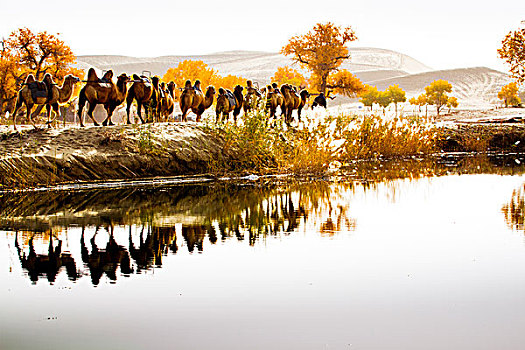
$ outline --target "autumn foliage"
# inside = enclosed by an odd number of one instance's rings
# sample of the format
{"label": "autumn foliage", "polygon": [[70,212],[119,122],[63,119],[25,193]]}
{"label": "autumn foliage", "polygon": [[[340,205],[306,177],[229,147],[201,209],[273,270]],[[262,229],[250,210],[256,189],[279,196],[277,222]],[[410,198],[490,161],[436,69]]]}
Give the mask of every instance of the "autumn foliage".
{"label": "autumn foliage", "polygon": [[520,104],[521,102],[520,98],[518,96],[518,88],[517,83],[513,82],[502,87],[501,91],[498,94],[498,98],[504,101],[505,105],[505,107],[512,106],[516,106]]}
{"label": "autumn foliage", "polygon": [[75,62],[76,58],[70,48],[59,38],[59,34],[55,35],[44,32],[35,33],[27,28],[21,28],[11,33],[7,39],[2,42],[2,51],[0,57],[0,112],[3,112],[5,104],[12,105],[16,96],[16,92],[21,86],[28,74],[33,74],[37,80],[41,80],[46,73],[50,73],[53,77],[56,83],[61,84],[64,77],[68,74],[72,74],[80,78],[84,75],[82,70],[71,67]]}
{"label": "autumn foliage", "polygon": [[502,47],[498,51],[499,56],[510,65],[510,71],[513,77],[516,78],[519,83],[525,82],[525,28],[523,28],[518,30],[508,33],[502,42]]}
{"label": "autumn foliage", "polygon": [[184,60],[175,67],[169,69],[163,77],[162,80],[166,82],[173,81],[179,87],[184,87],[185,81],[190,79],[192,83],[197,79],[201,81],[201,86],[206,87],[210,85],[227,89],[233,90],[234,86],[246,84],[246,79],[236,76],[231,75],[223,76],[219,75],[215,69],[211,68],[205,63],[199,60]]}
{"label": "autumn foliage", "polygon": [[271,81],[276,83],[279,85],[287,84],[291,84],[300,88],[306,88],[308,84],[307,79],[301,73],[294,69],[288,66],[278,67],[274,75],[271,79]]}
{"label": "autumn foliage", "polygon": [[[292,37],[287,44],[281,49],[281,53],[285,55],[291,55],[294,62],[311,71],[314,80],[318,86],[314,87],[320,92],[325,93],[330,82],[332,83],[332,88],[336,85],[340,92],[344,91],[347,96],[357,92],[348,90],[356,86],[356,82],[348,78],[349,72],[335,77],[330,81],[330,74],[337,72],[344,61],[350,58],[349,51],[346,44],[358,39],[351,27],[341,27],[329,22],[325,24],[318,23],[308,33]],[[362,87],[362,85],[357,84],[357,86]],[[334,84],[334,81],[340,84]]]}

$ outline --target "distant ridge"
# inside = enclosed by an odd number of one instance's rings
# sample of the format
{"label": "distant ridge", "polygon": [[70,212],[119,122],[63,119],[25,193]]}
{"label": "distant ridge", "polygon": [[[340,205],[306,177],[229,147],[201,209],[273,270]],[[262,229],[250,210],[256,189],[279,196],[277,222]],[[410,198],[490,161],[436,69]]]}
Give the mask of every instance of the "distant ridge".
{"label": "distant ridge", "polygon": [[[497,101],[497,94],[501,87],[512,81],[507,74],[485,67],[463,68],[444,70],[434,70],[421,62],[407,55],[395,51],[384,49],[363,47],[365,48],[350,48],[351,60],[341,66],[354,73],[363,83],[375,86],[382,90],[393,84],[397,84],[406,91],[409,97],[424,92],[424,88],[434,80],[441,79],[449,81],[453,86],[453,94],[464,104],[491,104]],[[180,62],[186,60],[201,60],[216,70],[222,75],[236,75],[251,79],[262,84],[268,83],[278,67],[292,65],[291,59],[278,53],[254,51],[237,51],[218,52],[204,55],[175,55],[155,57],[134,57],[113,55],[99,55],[77,56],[78,67],[86,70],[92,66],[100,71],[111,69],[117,74],[124,72],[129,74],[150,71],[152,75],[163,76],[169,68],[174,67]],[[337,104],[350,101],[340,97]],[[301,70],[296,64],[295,69]]]}
{"label": "distant ridge", "polygon": [[[112,69],[117,74],[124,72],[129,73],[141,72],[145,70],[150,71],[154,75],[163,76],[169,68],[174,67],[183,60],[201,60],[223,75],[231,74],[243,76],[266,84],[274,74],[278,66],[292,65],[291,59],[278,53],[254,51],[239,51],[214,52],[206,55],[195,55],[179,56],[175,55],[155,57],[139,57],[100,55],[78,56],[77,59],[79,68],[93,67],[100,70]],[[422,63],[406,55],[390,50],[371,48],[350,48],[351,58],[348,63],[343,64],[343,68],[354,72],[383,70],[387,71],[392,70],[401,71],[406,74],[417,73],[433,70]]]}

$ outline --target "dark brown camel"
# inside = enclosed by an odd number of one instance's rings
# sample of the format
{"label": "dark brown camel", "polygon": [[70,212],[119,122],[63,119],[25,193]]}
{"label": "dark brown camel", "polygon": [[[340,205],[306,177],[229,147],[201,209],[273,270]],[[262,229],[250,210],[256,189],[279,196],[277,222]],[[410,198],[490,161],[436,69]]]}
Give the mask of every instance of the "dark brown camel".
{"label": "dark brown camel", "polygon": [[233,111],[233,116],[235,124],[237,121],[237,117],[240,113],[241,109],[243,105],[243,87],[239,85],[236,85],[233,94],[231,91],[219,88],[216,106],[216,122],[223,121],[228,121],[230,113]]}
{"label": "dark brown camel", "polygon": [[205,95],[199,90],[192,89],[190,83],[190,87],[185,88],[181,95],[180,100],[180,106],[182,113],[182,121],[187,122],[187,114],[190,110],[197,115],[196,120],[198,123],[200,120],[202,115],[206,109],[210,107],[213,103],[214,96],[216,92],[215,88],[212,86],[208,86],[207,90]]}
{"label": "dark brown camel", "polygon": [[301,113],[302,109],[305,105],[309,96],[308,90],[301,90],[298,95],[295,89],[289,84],[285,84],[281,86],[281,92],[284,98],[283,109],[285,117],[285,121],[288,125],[293,121],[292,114],[293,110],[297,109],[298,115],[298,120],[300,123]]}
{"label": "dark brown camel", "polygon": [[137,104],[137,113],[142,124],[146,123],[142,116],[142,107],[144,106],[146,116],[146,120],[148,120],[149,106],[150,99],[152,95],[153,91],[153,86],[151,82],[147,77],[143,76],[140,77],[134,73],[133,78],[133,83],[129,89],[126,99],[127,124],[131,124],[129,116],[130,116],[130,111],[133,100],[136,100]]}
{"label": "dark brown camel", "polygon": [[162,96],[163,95],[161,90],[160,89],[160,80],[158,76],[155,76],[151,78],[151,79],[153,86],[153,91],[152,95],[150,99],[150,107],[152,111],[152,121],[155,122],[159,122],[160,120],[160,107]]}
{"label": "dark brown camel", "polygon": [[126,98],[127,88],[127,83],[130,79],[126,74],[122,74],[117,78],[117,82],[115,85],[111,79],[113,73],[111,70],[105,73],[102,83],[99,78],[98,78],[94,69],[90,68],[88,72],[88,77],[87,82],[80,92],[79,96],[78,115],[80,122],[80,126],[84,128],[82,113],[85,103],[89,101],[89,107],[87,112],[88,116],[92,119],[95,126],[99,125],[93,116],[93,112],[97,104],[102,104],[107,112],[107,117],[102,124],[105,126],[113,124],[111,117],[114,111],[119,105],[123,103]]}

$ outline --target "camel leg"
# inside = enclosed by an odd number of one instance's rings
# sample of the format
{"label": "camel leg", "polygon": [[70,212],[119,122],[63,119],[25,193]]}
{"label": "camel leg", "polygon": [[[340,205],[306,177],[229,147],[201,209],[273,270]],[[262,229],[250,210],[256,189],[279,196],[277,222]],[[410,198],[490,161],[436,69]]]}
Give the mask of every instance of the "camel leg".
{"label": "camel leg", "polygon": [[132,102],[133,101],[128,98],[127,97],[126,102],[127,106],[126,107],[127,120],[126,122],[128,125],[131,124],[130,119],[130,110]]}
{"label": "camel leg", "polygon": [[[84,106],[87,101],[85,93],[85,87],[80,91],[79,96],[78,109],[77,113],[80,123],[80,127],[84,127],[83,116],[82,114]],[[89,106],[91,105],[90,103]]]}
{"label": "camel leg", "polygon": [[22,103],[20,99],[17,99],[17,101],[15,107],[15,108],[12,114],[13,114],[13,124],[15,132],[17,130],[16,125],[16,118],[21,107],[22,107]]}
{"label": "camel leg", "polygon": [[113,113],[116,107],[117,106],[109,105],[108,105],[104,107],[106,107],[107,115],[106,119],[103,121],[102,125],[105,126],[113,126],[114,124],[111,119]]}
{"label": "camel leg", "polygon": [[26,107],[28,119],[35,129],[39,129],[38,128],[34,122],[32,116],[32,109],[34,105],[32,104],[28,104],[26,101]]}
{"label": "camel leg", "polygon": [[47,120],[46,125],[47,123],[48,128],[51,128],[51,119],[50,121],[51,113],[51,105],[48,104],[44,105],[46,106],[46,110]]}
{"label": "camel leg", "polygon": [[[139,117],[142,124],[146,123],[142,117],[142,109],[143,105],[142,103],[138,103],[137,106],[137,113]],[[144,109],[146,117],[146,119],[148,118],[148,114],[146,105],[144,105]]]}
{"label": "camel leg", "polygon": [[[96,106],[96,104],[95,103],[91,104],[90,102],[89,107],[87,113],[88,116],[92,119],[94,126],[100,126],[95,119],[93,115],[94,110]],[[83,127],[84,126],[81,122],[81,126]]]}
{"label": "camel leg", "polygon": [[301,112],[303,107],[302,106],[298,108],[298,121],[300,124],[301,118]]}

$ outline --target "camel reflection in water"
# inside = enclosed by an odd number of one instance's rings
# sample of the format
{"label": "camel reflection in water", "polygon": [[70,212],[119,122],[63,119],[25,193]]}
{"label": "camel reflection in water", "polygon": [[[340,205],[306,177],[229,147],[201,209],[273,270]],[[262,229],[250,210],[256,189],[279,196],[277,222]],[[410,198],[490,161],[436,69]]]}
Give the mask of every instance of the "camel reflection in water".
{"label": "camel reflection in water", "polygon": [[162,263],[162,259],[163,255],[167,255],[170,250],[174,254],[178,251],[176,232],[175,227],[156,227],[148,226],[148,229],[145,240],[144,235],[145,225],[142,225],[138,246],[136,248],[133,240],[131,226],[129,228],[129,251],[137,266],[138,272],[149,269],[153,266],[161,267]]}
{"label": "camel reflection in water", "polygon": [[29,248],[29,252],[26,256],[26,254],[21,247],[18,240],[18,232],[16,232],[15,239],[15,246],[23,269],[27,270],[30,280],[34,283],[38,282],[39,277],[45,275],[50,283],[54,283],[59,272],[62,267],[65,267],[68,275],[69,279],[75,281],[78,277],[75,261],[69,253],[62,252],[62,240],[58,239],[58,243],[55,248],[52,232],[49,232],[48,254],[37,254],[34,245],[34,239],[35,233],[32,234],[28,242]]}
{"label": "camel reflection in water", "polygon": [[89,251],[85,242],[85,228],[83,227],[80,241],[82,260],[89,269],[90,274],[93,285],[98,285],[104,273],[112,281],[117,281],[117,269],[120,267],[121,272],[125,275],[130,275],[133,271],[128,251],[122,246],[115,241],[114,234],[113,225],[109,225],[106,229],[109,235],[109,239],[106,245],[105,249],[99,249],[95,241],[96,237],[99,232],[99,227],[96,228],[95,233],[90,240],[91,251]]}
{"label": "camel reflection in water", "polygon": [[[340,205],[332,202],[341,200],[340,195],[326,183],[318,183],[311,185],[273,185],[248,187],[227,185],[213,186],[197,186],[156,190],[131,189],[107,191],[72,192],[64,193],[64,199],[55,191],[49,200],[34,194],[35,204],[31,205],[27,198],[5,197],[6,202],[27,203],[18,215],[9,214],[14,218],[6,227],[23,227],[66,228],[67,236],[73,235],[78,238],[68,240],[69,244],[80,243],[79,249],[72,245],[74,255],[62,253],[61,241],[50,237],[47,258],[36,254],[33,240],[30,241],[29,254],[25,254],[18,244],[20,260],[34,282],[45,274],[50,281],[54,281],[62,266],[66,266],[70,279],[74,280],[89,276],[93,285],[97,286],[105,279],[114,284],[119,277],[142,273],[163,266],[166,255],[202,253],[206,250],[206,245],[234,240],[252,245],[271,236],[289,235],[309,221],[314,222],[316,226],[314,232],[333,233],[344,228],[343,223],[351,219],[339,217],[349,215]],[[49,260],[54,268],[43,273],[43,263],[38,261]],[[80,270],[76,271],[75,258],[81,265]],[[33,215],[32,206],[38,211],[39,215]],[[66,208],[56,203],[66,203]]]}

